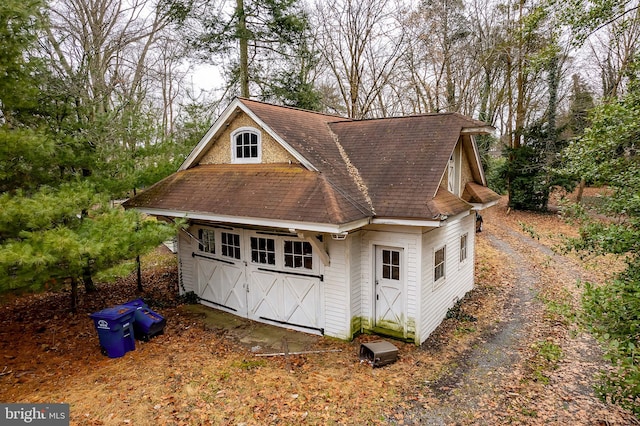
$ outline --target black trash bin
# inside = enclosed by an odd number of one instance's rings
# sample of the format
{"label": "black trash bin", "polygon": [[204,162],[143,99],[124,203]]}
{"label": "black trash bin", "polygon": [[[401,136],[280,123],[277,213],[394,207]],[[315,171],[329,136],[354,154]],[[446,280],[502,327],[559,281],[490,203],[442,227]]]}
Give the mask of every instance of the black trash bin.
{"label": "black trash bin", "polygon": [[359,354],[360,360],[368,362],[373,367],[380,367],[395,362],[398,356],[398,348],[389,342],[385,341],[374,341],[376,342],[363,343],[361,344]]}
{"label": "black trash bin", "polygon": [[135,312],[134,316],[135,320],[133,325],[135,338],[139,340],[147,341],[152,337],[163,334],[166,323],[166,319],[161,315],[150,309],[146,303],[141,299],[135,299],[126,303],[123,305],[135,308]]}
{"label": "black trash bin", "polygon": [[135,350],[135,345],[133,324],[134,320],[135,309],[130,306],[119,305],[114,307],[109,308],[90,314],[90,317],[94,320],[94,324],[98,335],[102,353],[112,358],[116,358],[124,356],[126,352]]}

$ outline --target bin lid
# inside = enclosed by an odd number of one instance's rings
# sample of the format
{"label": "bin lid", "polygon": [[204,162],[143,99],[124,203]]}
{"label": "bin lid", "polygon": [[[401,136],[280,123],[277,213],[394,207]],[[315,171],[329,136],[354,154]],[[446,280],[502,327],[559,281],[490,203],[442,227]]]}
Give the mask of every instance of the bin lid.
{"label": "bin lid", "polygon": [[148,308],[148,306],[141,297],[127,302],[122,305],[129,306],[130,306],[134,307],[138,309],[144,308]]}
{"label": "bin lid", "polygon": [[122,305],[118,305],[113,307],[107,308],[89,315],[92,319],[97,319],[116,320],[131,313],[135,311],[134,307]]}

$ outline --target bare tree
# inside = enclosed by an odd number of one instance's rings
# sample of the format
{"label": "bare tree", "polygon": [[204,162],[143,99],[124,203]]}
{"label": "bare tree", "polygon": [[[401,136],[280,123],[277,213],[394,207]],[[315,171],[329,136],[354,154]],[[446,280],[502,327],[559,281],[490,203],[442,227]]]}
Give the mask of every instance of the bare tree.
{"label": "bare tree", "polygon": [[318,43],[324,64],[335,83],[348,116],[355,118],[362,118],[374,115],[384,115],[389,112],[383,92],[393,78],[395,66],[401,58],[405,35],[398,19],[401,12],[400,6],[388,0],[377,1],[373,0],[332,0],[316,2],[315,19],[315,26],[318,30]]}
{"label": "bare tree", "polygon": [[596,71],[600,77],[600,84],[596,81],[589,81],[594,86],[600,86],[603,97],[617,97],[626,94],[629,73],[632,69],[634,61],[638,53],[638,47],[640,43],[640,9],[635,8],[592,35],[588,42],[590,64],[595,66]]}
{"label": "bare tree", "polygon": [[150,91],[156,89],[149,86],[152,78],[151,69],[159,65],[157,51],[168,48],[163,42],[162,34],[169,24],[168,15],[159,2],[152,0],[61,0],[50,3],[48,12],[51,25],[46,28],[46,42],[43,46],[48,53],[53,69],[62,80],[68,82],[67,89],[75,99],[77,118],[80,124],[95,123],[101,119],[113,123],[120,120],[122,126],[112,126],[112,130],[92,137],[98,142],[116,141],[132,150],[137,142],[135,135],[126,136],[126,132],[116,135],[118,127],[130,129],[134,119],[143,115],[151,96]]}

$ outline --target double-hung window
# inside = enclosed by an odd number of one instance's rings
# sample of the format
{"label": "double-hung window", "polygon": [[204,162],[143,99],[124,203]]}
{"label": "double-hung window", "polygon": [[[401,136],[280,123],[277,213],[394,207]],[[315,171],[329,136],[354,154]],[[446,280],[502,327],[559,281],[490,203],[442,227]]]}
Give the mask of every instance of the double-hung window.
{"label": "double-hung window", "polygon": [[467,258],[468,234],[465,234],[460,237],[460,254],[459,259],[460,263],[461,263],[465,262]]}
{"label": "double-hung window", "polygon": [[443,247],[435,251],[434,256],[434,283],[444,278],[445,274],[445,261],[446,247]]}

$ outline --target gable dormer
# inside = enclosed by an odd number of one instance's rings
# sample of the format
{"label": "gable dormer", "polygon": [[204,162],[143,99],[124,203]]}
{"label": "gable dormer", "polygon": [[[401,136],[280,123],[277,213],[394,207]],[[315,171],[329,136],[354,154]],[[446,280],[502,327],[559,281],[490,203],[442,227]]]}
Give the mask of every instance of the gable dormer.
{"label": "gable dormer", "polygon": [[198,164],[235,164],[300,163],[297,159],[292,155],[265,130],[243,111],[238,111],[229,118],[223,129],[211,135],[205,146],[207,147],[202,154]]}

